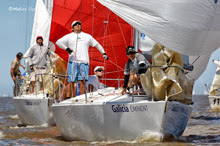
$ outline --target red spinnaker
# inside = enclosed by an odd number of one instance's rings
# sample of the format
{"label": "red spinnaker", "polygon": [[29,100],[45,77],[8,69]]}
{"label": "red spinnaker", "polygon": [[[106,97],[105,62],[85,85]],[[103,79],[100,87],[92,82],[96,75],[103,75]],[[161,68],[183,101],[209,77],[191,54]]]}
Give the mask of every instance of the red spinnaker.
{"label": "red spinnaker", "polygon": [[[102,45],[106,52],[109,58],[109,62],[104,60],[101,53],[95,48],[89,48],[90,64],[90,75],[94,75],[93,69],[97,66],[105,66],[105,73],[104,78],[118,79],[122,79],[124,76],[123,72],[125,64],[128,59],[126,55],[125,49],[127,45],[133,45],[133,28],[127,23],[112,12],[110,10],[103,6],[95,0],[54,0],[52,19],[51,29],[50,36],[50,40],[55,44],[56,41],[63,36],[71,32],[71,23],[75,20],[80,20],[82,23],[82,30],[86,33],[90,34]],[[65,60],[68,61],[68,55],[66,51],[61,49],[56,45],[56,53]],[[103,83],[109,86],[118,86],[118,81],[103,81]]]}

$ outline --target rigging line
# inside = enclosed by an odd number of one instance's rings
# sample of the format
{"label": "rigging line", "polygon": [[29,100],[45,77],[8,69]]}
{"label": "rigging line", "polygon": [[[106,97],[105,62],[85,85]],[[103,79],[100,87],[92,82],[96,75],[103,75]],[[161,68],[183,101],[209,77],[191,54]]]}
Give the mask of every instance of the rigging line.
{"label": "rigging line", "polygon": [[122,68],[110,60],[107,60],[111,62],[110,63],[114,64],[114,65],[123,70],[123,68]]}
{"label": "rigging line", "polygon": [[94,12],[95,8],[96,8],[94,4],[94,0],[93,0],[92,9],[92,35],[93,37],[94,25]]}
{"label": "rigging line", "polygon": [[117,72],[121,72],[125,70],[116,70],[118,71],[106,72],[102,74],[111,74]]}
{"label": "rigging line", "polygon": [[104,45],[106,36],[108,24],[110,14],[110,10],[109,13],[107,17],[107,21],[102,22],[104,23],[104,29],[103,42],[102,43],[104,47]]}
{"label": "rigging line", "polygon": [[[108,10],[107,19],[108,20],[103,22],[104,24],[104,30],[103,43],[103,47],[105,43],[105,39],[108,32],[108,26],[110,14],[110,10]],[[106,61],[104,58],[104,66],[105,66],[107,62]],[[106,75],[103,76],[106,77]],[[106,80],[105,83],[106,85]]]}
{"label": "rigging line", "polygon": [[[26,50],[28,50],[27,47],[27,40],[28,26],[28,12],[29,0],[27,0],[27,2],[26,9],[27,7],[26,16],[26,23],[25,36],[25,47],[24,48],[26,53]],[[37,2],[36,1],[36,3],[37,3]]]}
{"label": "rigging line", "polygon": [[131,28],[131,36],[130,41],[131,39],[131,45],[135,46],[134,45],[134,32],[135,30],[132,26]]}
{"label": "rigging line", "polygon": [[80,8],[79,17],[79,21],[81,17],[82,7],[82,1],[84,0],[81,0],[80,4]]}
{"label": "rigging line", "polygon": [[42,27],[41,29],[40,27],[40,31],[39,34],[43,31],[45,30],[42,28],[45,28],[45,26],[50,19],[50,14]]}
{"label": "rigging line", "polygon": [[190,64],[192,65],[198,60],[200,56],[198,56],[193,62],[193,63]]}
{"label": "rigging line", "polygon": [[126,47],[127,47],[127,43],[125,39],[125,37],[120,24],[119,21],[117,14],[116,17],[119,25],[119,27],[121,31],[121,33],[123,37]]}
{"label": "rigging line", "polygon": [[[93,0],[92,9],[92,37],[94,33],[94,11],[95,9],[94,0]],[[91,53],[91,58],[93,58],[93,53]],[[91,73],[92,72],[92,68],[90,68]],[[91,51],[92,51],[92,50],[91,49]]]}
{"label": "rigging line", "polygon": [[[111,47],[112,47],[113,53],[114,54],[114,59],[116,60],[116,64],[119,64],[117,63],[117,58],[116,58],[114,47],[112,45],[113,44],[112,37],[110,37],[110,40],[111,40]],[[109,28],[109,33],[111,35],[111,31],[110,28]],[[120,74],[118,73],[118,76],[120,76]],[[118,66],[117,67],[118,68]],[[108,26],[109,27],[109,26]]]}

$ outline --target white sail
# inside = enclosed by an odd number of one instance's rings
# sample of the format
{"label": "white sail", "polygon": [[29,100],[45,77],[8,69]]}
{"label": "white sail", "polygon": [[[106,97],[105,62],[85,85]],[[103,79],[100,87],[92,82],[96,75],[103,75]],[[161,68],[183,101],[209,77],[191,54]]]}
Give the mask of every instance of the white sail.
{"label": "white sail", "polygon": [[138,38],[139,40],[138,44],[139,43],[139,45],[138,45],[140,50],[143,52],[149,53],[150,56],[152,54],[152,50],[155,44],[155,42],[146,35],[143,33],[139,32]]}
{"label": "white sail", "polygon": [[220,46],[220,2],[217,0],[186,0],[182,1],[178,0],[147,0],[140,0],[136,1],[132,0],[98,0],[101,4],[105,6],[115,13],[134,27],[141,32],[145,33],[149,37],[156,42],[161,44],[168,48],[173,50],[182,54],[195,56],[200,55],[210,54]]}
{"label": "white sail", "polygon": [[215,75],[213,80],[212,83],[209,95],[214,96],[219,96],[220,94],[220,61],[218,60],[213,60],[214,64],[215,63],[217,67]]}
{"label": "white sail", "polygon": [[190,66],[192,64],[194,67],[193,71],[187,74],[187,76],[188,76],[193,79],[196,80],[201,76],[199,75],[203,75],[201,74],[206,70],[208,62],[210,58],[211,54],[205,54],[207,55],[195,56],[189,56],[189,62]]}
{"label": "white sail", "polygon": [[[37,0],[36,3],[35,13],[33,26],[32,30],[32,34],[30,43],[30,47],[31,47],[35,45],[36,43],[36,37],[40,35],[43,36],[44,41],[43,41],[45,45],[48,45],[49,37],[50,27],[51,21],[51,17],[48,12],[42,0]],[[31,48],[29,48],[25,54],[24,57],[27,57],[30,49]]]}

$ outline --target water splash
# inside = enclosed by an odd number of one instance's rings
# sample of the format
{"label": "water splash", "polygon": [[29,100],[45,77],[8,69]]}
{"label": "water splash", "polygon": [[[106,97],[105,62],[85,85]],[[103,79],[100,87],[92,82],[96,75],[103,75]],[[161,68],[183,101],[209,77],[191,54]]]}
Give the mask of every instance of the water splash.
{"label": "water splash", "polygon": [[163,134],[155,132],[145,131],[143,134],[136,139],[136,142],[161,142],[162,141],[164,137],[163,138]]}
{"label": "water splash", "polygon": [[9,117],[9,118],[17,120],[18,118],[19,120],[18,115],[11,115],[7,117]]}
{"label": "water splash", "polygon": [[5,136],[4,135],[2,131],[0,131],[0,139],[4,139]]}

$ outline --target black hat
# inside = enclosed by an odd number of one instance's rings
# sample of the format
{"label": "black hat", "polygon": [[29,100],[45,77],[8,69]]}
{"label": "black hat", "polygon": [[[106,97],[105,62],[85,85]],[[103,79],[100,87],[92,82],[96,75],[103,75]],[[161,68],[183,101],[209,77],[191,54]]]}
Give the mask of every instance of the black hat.
{"label": "black hat", "polygon": [[132,53],[136,53],[135,47],[133,46],[127,46],[126,51],[127,55],[130,51]]}
{"label": "black hat", "polygon": [[20,53],[17,53],[16,57],[23,57],[23,53],[19,52]]}

